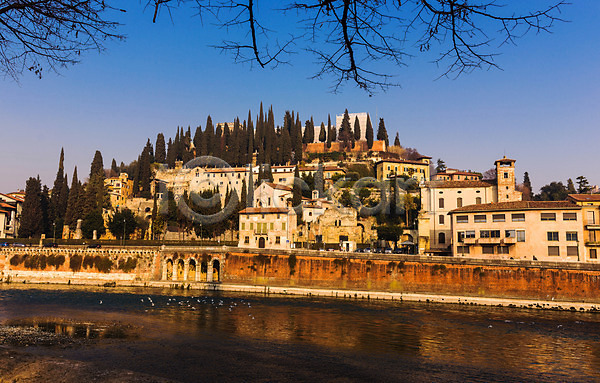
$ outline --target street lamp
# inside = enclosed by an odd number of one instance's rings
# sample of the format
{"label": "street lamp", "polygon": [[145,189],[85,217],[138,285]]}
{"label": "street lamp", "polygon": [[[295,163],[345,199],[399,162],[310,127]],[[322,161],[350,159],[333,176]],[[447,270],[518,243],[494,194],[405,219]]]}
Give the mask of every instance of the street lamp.
{"label": "street lamp", "polygon": [[126,227],[126,221],[124,217],[123,222],[124,227],[123,229],[122,246],[124,246],[125,237]]}
{"label": "street lamp", "polygon": [[56,230],[56,222],[53,222],[53,242],[56,242],[56,236],[55,238]]}

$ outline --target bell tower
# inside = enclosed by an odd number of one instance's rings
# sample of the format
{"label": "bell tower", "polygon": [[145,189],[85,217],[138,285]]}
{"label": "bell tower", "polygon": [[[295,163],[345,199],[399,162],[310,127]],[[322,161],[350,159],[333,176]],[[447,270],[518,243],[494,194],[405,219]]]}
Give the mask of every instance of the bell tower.
{"label": "bell tower", "polygon": [[503,158],[495,161],[497,177],[497,202],[501,202],[522,201],[522,193],[516,190],[515,169],[515,164],[516,160],[507,158],[505,155]]}

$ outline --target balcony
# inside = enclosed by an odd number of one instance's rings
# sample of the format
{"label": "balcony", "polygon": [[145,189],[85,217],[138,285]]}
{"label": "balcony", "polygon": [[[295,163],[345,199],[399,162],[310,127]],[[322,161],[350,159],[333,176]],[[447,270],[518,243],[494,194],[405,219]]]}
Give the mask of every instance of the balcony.
{"label": "balcony", "polygon": [[506,237],[501,240],[502,245],[503,244],[515,244],[517,241],[516,237]]}
{"label": "balcony", "polygon": [[479,238],[476,243],[481,244],[479,245],[492,244],[498,244],[502,243],[502,239],[500,238],[493,238],[489,237],[491,238]]}
{"label": "balcony", "polygon": [[477,240],[477,238],[464,238],[463,243],[466,245],[472,245],[478,243]]}

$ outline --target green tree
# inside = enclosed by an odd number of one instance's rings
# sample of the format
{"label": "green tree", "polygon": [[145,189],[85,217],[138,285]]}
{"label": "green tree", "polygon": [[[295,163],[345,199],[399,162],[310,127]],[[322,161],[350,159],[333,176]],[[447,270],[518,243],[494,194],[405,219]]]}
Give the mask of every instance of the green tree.
{"label": "green tree", "polygon": [[541,187],[540,192],[535,198],[536,200],[545,201],[562,201],[567,199],[568,193],[567,189],[562,182],[554,182],[554,181],[549,184],[545,185]]}
{"label": "green tree", "polygon": [[125,239],[129,239],[132,234],[134,233],[138,226],[136,218],[132,211],[128,209],[123,209],[123,210],[115,212],[113,216],[108,220],[108,228],[113,235],[114,236],[119,239],[123,239],[123,236],[125,232]]}
{"label": "green tree", "polygon": [[445,162],[440,158],[438,158],[436,167],[435,168],[436,173],[441,173],[445,172],[447,168]]}
{"label": "green tree", "polygon": [[354,139],[355,141],[359,141],[361,138],[361,130],[360,123],[358,117],[358,116],[355,117],[354,126]]}
{"label": "green tree", "polygon": [[155,162],[160,163],[162,163],[161,164],[166,162],[166,154],[165,139],[163,133],[158,133],[157,135],[155,147]]}
{"label": "green tree", "polygon": [[322,142],[326,142],[327,138],[327,135],[324,123],[322,121],[320,128],[319,137],[319,141]]}
{"label": "green tree", "polygon": [[377,133],[377,139],[381,141],[385,141],[385,144],[387,148],[389,146],[389,142],[388,135],[383,118],[380,118],[379,125]]}
{"label": "green tree", "polygon": [[42,194],[41,183],[39,177],[37,178],[30,177],[26,182],[25,195],[22,209],[18,234],[19,238],[25,238],[38,237],[42,234],[44,229],[43,225]]}
{"label": "green tree", "polygon": [[104,182],[105,177],[104,175],[103,160],[100,151],[96,151],[91,166],[89,180],[85,188],[86,194],[86,198],[85,215],[94,210],[102,211],[103,208],[108,208],[110,205],[110,200]]}
{"label": "green tree", "polygon": [[93,232],[96,231],[98,239],[107,231],[104,225],[104,221],[101,210],[91,210],[83,219],[82,226],[81,226],[83,238],[92,239],[93,237]]}
{"label": "green tree", "polygon": [[567,190],[569,194],[576,194],[577,192],[574,185],[573,181],[570,177],[567,182]]}
{"label": "green tree", "polygon": [[523,200],[528,201],[533,200],[533,195],[531,181],[528,172],[524,172],[523,187]]}
{"label": "green tree", "polygon": [[577,186],[577,191],[579,194],[583,194],[588,193],[591,189],[591,187],[586,177],[585,177],[581,175],[576,178],[578,187]]}
{"label": "green tree", "polygon": [[367,114],[367,118],[365,136],[367,143],[369,149],[371,149],[373,145],[373,141],[374,135],[373,129],[369,114]]}
{"label": "green tree", "polygon": [[394,146],[399,147],[401,146],[399,138],[399,134],[397,131],[394,142]]}
{"label": "green tree", "polygon": [[351,144],[353,136],[350,125],[350,121],[349,114],[347,109],[345,109],[338,136],[338,138],[344,148],[347,149],[351,148]]}
{"label": "green tree", "polygon": [[396,247],[397,246],[397,242],[402,234],[403,230],[400,226],[391,224],[381,225],[376,227],[377,235],[379,240],[389,241],[393,241]]}
{"label": "green tree", "polygon": [[312,116],[311,119],[306,121],[305,124],[305,128],[303,138],[303,143],[307,144],[309,143],[313,143],[314,139],[314,124]]}
{"label": "green tree", "polygon": [[67,205],[64,222],[70,226],[76,224],[78,219],[82,218],[82,212],[80,208],[81,204],[82,194],[82,186],[78,179],[77,170],[75,166],[72,179],[71,188],[68,197]]}

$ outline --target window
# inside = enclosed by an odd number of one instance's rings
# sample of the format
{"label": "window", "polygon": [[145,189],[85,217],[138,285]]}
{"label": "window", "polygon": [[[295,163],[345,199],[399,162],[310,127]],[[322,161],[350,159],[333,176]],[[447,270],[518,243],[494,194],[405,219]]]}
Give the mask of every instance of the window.
{"label": "window", "polygon": [[492,217],[492,221],[495,222],[505,222],[505,215],[503,214],[493,214]]}
{"label": "window", "polygon": [[556,213],[541,213],[541,220],[544,221],[556,221]]}
{"label": "window", "polygon": [[588,225],[592,225],[595,224],[595,218],[594,211],[588,211],[587,214],[587,223]]}
{"label": "window", "polygon": [[547,240],[550,241],[558,241],[559,239],[558,232],[547,232]]}
{"label": "window", "polygon": [[523,230],[517,230],[516,232],[517,242],[525,242],[525,231]]}
{"label": "window", "polygon": [[272,221],[270,224],[270,230],[274,230],[274,224]]}
{"label": "window", "polygon": [[481,204],[482,202],[482,201],[481,197],[477,197],[476,200],[476,204]]}
{"label": "window", "polygon": [[249,244],[249,236],[245,236],[244,241],[245,244]]}
{"label": "window", "polygon": [[509,177],[509,176],[508,172],[504,172],[503,175],[504,179],[508,179]]}
{"label": "window", "polygon": [[275,240],[275,244],[280,244],[280,236],[276,236]]}
{"label": "window", "polygon": [[596,242],[597,237],[596,232],[595,230],[590,230],[589,233],[589,242]]}
{"label": "window", "polygon": [[567,246],[567,256],[578,256],[578,247],[576,246]]}
{"label": "window", "polygon": [[590,249],[589,256],[590,254],[590,259],[597,259],[597,250],[595,249]]}
{"label": "window", "polygon": [[286,222],[282,222],[282,230],[286,230]]}
{"label": "window", "polygon": [[505,237],[508,238],[516,238],[516,231],[514,230],[505,230]]}
{"label": "window", "polygon": [[439,223],[440,225],[444,225],[445,218],[444,215],[439,215]]}
{"label": "window", "polygon": [[507,246],[498,246],[498,254],[509,254],[509,247]]}
{"label": "window", "polygon": [[548,256],[558,256],[560,255],[559,246],[548,246]]}
{"label": "window", "polygon": [[494,254],[494,246],[484,245],[482,247],[482,254]]}
{"label": "window", "polygon": [[458,242],[460,243],[464,242],[465,234],[465,232],[460,231],[456,234],[458,234]]}
{"label": "window", "polygon": [[243,221],[241,224],[241,230],[245,230],[245,224]]}
{"label": "window", "polygon": [[510,215],[513,222],[521,222],[525,221],[525,213],[514,213]]}
{"label": "window", "polygon": [[458,197],[457,200],[457,208],[459,208],[463,206],[463,202],[462,197]]}
{"label": "window", "polygon": [[465,234],[465,238],[475,238],[475,231],[473,230],[469,231],[466,231]]}
{"label": "window", "polygon": [[250,230],[253,230],[254,228],[254,223],[251,222],[250,225]]}
{"label": "window", "polygon": [[446,240],[445,242],[445,233],[439,233],[438,238],[438,243],[441,244],[445,244]]}
{"label": "window", "polygon": [[576,221],[577,219],[577,214],[575,213],[563,213],[563,221]]}
{"label": "window", "polygon": [[578,241],[578,233],[576,232],[567,232],[566,235],[566,240],[569,241]]}
{"label": "window", "polygon": [[480,238],[490,238],[490,231],[488,230],[481,230],[480,233]]}
{"label": "window", "polygon": [[469,246],[457,246],[457,253],[462,254],[469,254]]}
{"label": "window", "polygon": [[500,230],[491,230],[490,233],[490,237],[493,238],[500,238]]}
{"label": "window", "polygon": [[444,198],[439,198],[438,205],[440,209],[443,209],[444,207]]}
{"label": "window", "polygon": [[466,215],[459,215],[457,216],[456,217],[456,222],[459,223],[468,223],[468,216]]}
{"label": "window", "polygon": [[484,215],[475,215],[474,218],[474,222],[477,223],[485,223],[486,221],[486,216]]}

